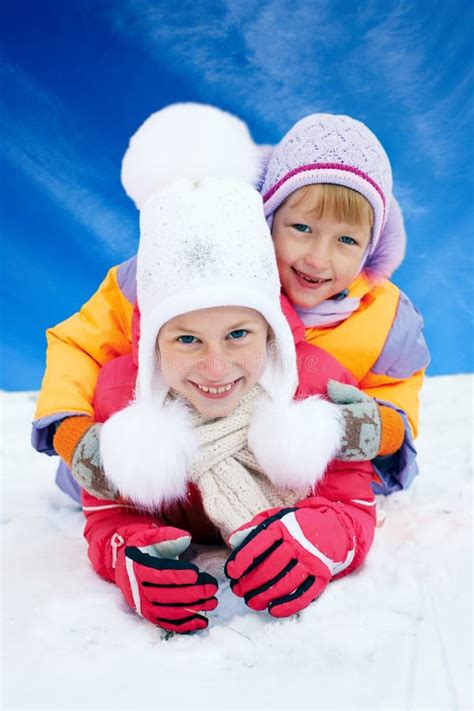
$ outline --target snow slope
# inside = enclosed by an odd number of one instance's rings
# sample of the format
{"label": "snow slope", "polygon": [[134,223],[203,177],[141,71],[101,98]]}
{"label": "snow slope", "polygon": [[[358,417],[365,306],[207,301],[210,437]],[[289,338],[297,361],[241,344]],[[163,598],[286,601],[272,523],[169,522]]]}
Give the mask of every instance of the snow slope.
{"label": "snow slope", "polygon": [[371,554],[362,571],[329,586],[324,595],[297,618],[277,622],[265,614],[251,612],[223,586],[220,595],[221,600],[207,632],[164,640],[158,630],[129,611],[116,588],[100,580],[89,566],[82,537],[83,515],[52,483],[56,460],[35,453],[28,444],[35,393],[2,393],[2,574],[3,709],[255,709],[472,709],[472,590],[471,495],[472,375],[429,378],[422,396],[422,422],[419,448],[422,473],[408,491],[379,501],[379,525]]}

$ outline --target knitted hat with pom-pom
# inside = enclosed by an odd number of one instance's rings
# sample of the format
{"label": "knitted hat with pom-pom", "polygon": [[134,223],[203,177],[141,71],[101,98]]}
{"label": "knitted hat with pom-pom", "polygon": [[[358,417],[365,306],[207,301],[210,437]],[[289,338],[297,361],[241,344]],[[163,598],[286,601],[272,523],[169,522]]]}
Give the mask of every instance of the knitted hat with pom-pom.
{"label": "knitted hat with pom-pom", "polygon": [[365,256],[365,267],[383,276],[389,276],[403,259],[405,247],[405,235],[400,210],[392,194],[392,171],[387,154],[377,138],[365,124],[348,116],[317,113],[303,118],[287,133],[274,150],[270,159],[262,187],[265,214],[271,227],[274,213],[289,195],[300,188],[308,185],[321,183],[341,185],[361,193],[373,208],[374,220],[369,248]]}
{"label": "knitted hat with pom-pom", "polygon": [[261,195],[249,185],[228,179],[206,178],[198,182],[182,180],[153,195],[145,202],[140,215],[140,241],[137,260],[137,284],[140,313],[140,339],[138,351],[138,377],[135,401],[104,424],[101,437],[101,453],[106,475],[125,497],[141,504],[152,503],[157,507],[184,495],[190,470],[198,454],[198,444],[189,409],[181,399],[168,401],[169,386],[163,377],[155,342],[162,326],[173,317],[192,311],[220,306],[241,306],[259,311],[270,326],[273,339],[268,343],[266,367],[259,383],[264,392],[250,421],[248,440],[254,454],[266,475],[277,486],[307,490],[321,477],[340,443],[342,428],[337,407],[317,397],[293,403],[298,380],[295,347],[291,330],[280,306],[280,285],[271,235],[263,213]]}
{"label": "knitted hat with pom-pom", "polygon": [[[259,384],[265,393],[250,423],[249,437],[255,457],[275,485],[301,488],[310,487],[322,476],[328,462],[336,452],[341,439],[342,428],[337,407],[316,397],[293,403],[297,382],[296,352],[291,330],[280,308],[280,286],[272,239],[264,216],[261,196],[247,181],[211,176],[219,171],[219,161],[227,165],[239,141],[232,141],[232,131],[228,126],[229,149],[223,154],[218,143],[200,167],[201,177],[193,170],[191,179],[182,165],[182,179],[175,182],[174,164],[170,166],[171,184],[165,187],[161,181],[157,191],[152,180],[144,192],[140,192],[128,177],[129,194],[140,195],[140,240],[137,259],[137,289],[141,320],[138,354],[138,377],[135,400],[126,408],[114,415],[104,424],[101,437],[101,455],[107,476],[123,495],[139,504],[159,506],[183,496],[186,490],[189,471],[199,452],[189,406],[181,400],[167,398],[169,387],[162,375],[156,349],[156,340],[161,327],[175,316],[195,310],[223,306],[243,306],[259,311],[270,326],[273,338],[268,347],[267,363]],[[259,152],[248,136],[247,155],[250,166],[258,164]],[[141,160],[146,173],[146,155],[152,162],[157,160],[152,148],[147,152],[144,144]],[[168,136],[169,157],[173,154],[172,137]],[[236,126],[236,138],[240,133],[240,121]],[[163,163],[160,169],[165,176],[166,169]],[[253,181],[251,169],[246,176]]]}

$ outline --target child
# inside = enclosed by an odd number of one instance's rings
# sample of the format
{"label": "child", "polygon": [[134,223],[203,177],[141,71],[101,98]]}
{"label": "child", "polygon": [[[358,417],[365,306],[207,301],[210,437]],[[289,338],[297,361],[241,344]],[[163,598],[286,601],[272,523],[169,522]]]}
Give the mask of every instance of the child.
{"label": "child", "polygon": [[[391,172],[389,162],[377,139],[364,125],[348,117],[317,114],[298,123],[275,150],[266,175],[263,191],[269,222],[279,206],[273,227],[276,251],[284,289],[297,306],[298,314],[293,317],[293,333],[331,353],[351,371],[360,390],[344,392],[330,385],[330,393],[347,417],[346,442],[341,456],[346,459],[372,458],[378,474],[373,490],[384,494],[409,485],[416,471],[414,440],[418,419],[418,393],[429,357],[421,331],[422,320],[405,295],[386,280],[403,258],[405,240],[399,209],[391,194]],[[100,365],[130,350],[136,263],[134,258],[111,270],[99,290],[77,314],[48,332],[47,366],[33,426],[33,443],[38,450],[62,455],[57,483],[77,498],[78,490],[68,474],[73,449],[81,439],[84,430],[93,426],[92,400]],[[241,122],[212,108],[175,105],[153,115],[134,136],[124,159],[122,178],[127,191],[140,207],[144,186],[133,183],[145,156],[156,156],[152,171],[143,171],[140,181],[151,182],[160,178],[160,160],[172,145],[177,164],[184,163],[194,154],[184,137],[193,145],[196,141],[207,159],[215,136],[221,137],[222,149],[236,147],[232,163],[243,165],[244,179],[256,182],[259,170],[250,157],[248,132]],[[314,242],[306,214],[287,228],[283,223],[288,209],[307,212],[309,200],[311,219],[325,220],[335,227],[356,228],[354,235],[332,235],[340,250],[333,258],[343,269],[332,274],[333,265],[304,252]],[[360,245],[355,238],[362,229]]]}
{"label": "child", "polygon": [[[372,468],[369,462],[352,463],[334,462],[322,479],[328,462],[339,447],[342,430],[339,408],[313,395],[324,392],[330,377],[349,383],[355,382],[330,355],[297,339],[298,367],[292,331],[280,308],[280,285],[271,237],[262,212],[260,196],[252,187],[235,181],[208,179],[197,182],[182,181],[148,199],[141,210],[137,276],[140,336],[135,328],[134,353],[110,361],[101,369],[94,401],[96,424],[84,432],[79,449],[79,460],[98,438],[106,483],[114,499],[104,501],[83,490],[82,498],[90,560],[99,574],[118,585],[129,605],[140,615],[170,632],[192,632],[209,624],[205,613],[216,607],[217,580],[181,557],[190,544],[227,540],[235,549],[225,565],[234,593],[244,598],[249,607],[283,618],[304,608],[321,594],[330,580],[355,570],[363,561],[374,539],[375,501],[371,488]],[[287,315],[292,318],[292,307],[286,303]]]}
{"label": "child", "polygon": [[[99,372],[103,364],[130,351],[132,342],[132,318],[136,294],[136,256],[116,267],[112,268],[97,293],[70,319],[47,331],[47,350],[46,367],[33,425],[32,442],[36,449],[49,455],[61,454],[56,480],[59,486],[76,500],[80,500],[79,487],[70,474],[71,454],[86,428],[93,427],[93,398]],[[122,163],[122,181],[127,192],[139,208],[154,191],[178,178],[199,179],[205,174],[217,177],[232,177],[256,185],[260,182],[268,150],[256,147],[245,124],[235,117],[214,107],[196,104],[175,104],[151,115],[131,139]],[[102,494],[107,494],[107,485],[92,455],[88,460],[89,471],[101,488]],[[57,432],[56,445],[52,440]]]}
{"label": "child", "polygon": [[[341,405],[346,417],[346,442],[339,456],[347,460],[372,459],[379,478],[374,487],[376,493],[387,493],[408,485],[417,471],[413,441],[418,425],[418,396],[429,357],[422,331],[422,318],[405,295],[387,279],[403,259],[405,245],[403,229],[392,230],[397,221],[397,207],[393,200],[391,167],[385,151],[373,133],[363,124],[349,117],[315,113],[299,121],[282,140],[272,154],[262,188],[266,216],[272,230],[282,289],[294,306],[305,328],[305,340],[331,353],[356,377],[359,392],[329,385],[329,396]],[[387,230],[387,215],[391,211],[392,226]],[[367,435],[365,422],[370,422],[371,431]]]}

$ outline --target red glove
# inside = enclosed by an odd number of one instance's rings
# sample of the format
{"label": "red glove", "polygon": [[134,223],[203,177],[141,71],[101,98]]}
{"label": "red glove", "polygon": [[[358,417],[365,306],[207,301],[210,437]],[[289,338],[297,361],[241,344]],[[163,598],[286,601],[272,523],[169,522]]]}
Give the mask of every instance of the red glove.
{"label": "red glove", "polygon": [[115,582],[121,590],[127,602],[137,613],[165,630],[182,633],[194,631],[205,628],[208,624],[207,617],[200,612],[213,610],[217,605],[216,593],[218,586],[216,579],[206,573],[201,573],[196,565],[179,560],[178,556],[188,548],[192,537],[185,531],[172,527],[156,527],[149,525],[137,532],[134,525],[134,531],[128,537],[126,527],[122,529],[113,536],[110,543],[112,550],[112,564],[115,568]]}
{"label": "red glove", "polygon": [[285,617],[296,613],[306,607],[322,593],[331,579],[352,565],[355,555],[355,542],[351,520],[344,511],[343,504],[330,502],[324,498],[314,497],[306,502],[302,502],[294,508],[272,509],[257,516],[250,522],[229,536],[229,544],[235,548],[228,558],[225,568],[226,575],[230,578],[233,592],[244,599],[249,608],[260,611],[266,609],[274,617]]}

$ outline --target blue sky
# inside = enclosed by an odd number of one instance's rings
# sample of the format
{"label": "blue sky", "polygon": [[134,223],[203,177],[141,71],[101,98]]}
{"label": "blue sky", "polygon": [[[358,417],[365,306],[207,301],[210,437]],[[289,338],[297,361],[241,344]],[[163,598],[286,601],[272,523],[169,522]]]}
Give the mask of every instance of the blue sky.
{"label": "blue sky", "polygon": [[2,266],[2,370],[0,387],[9,390],[38,389],[44,367],[45,329],[69,316],[94,292],[109,267],[133,255],[137,244],[137,212],[120,185],[120,164],[130,136],[149,114],[174,101],[197,101],[215,104],[246,120],[256,141],[273,144],[302,116],[317,111],[349,114],[367,123],[382,141],[392,161],[396,193],[404,212],[409,241],[406,260],[393,279],[423,312],[432,357],[431,374],[473,371],[473,139],[473,58],[472,43],[473,9],[471,2],[369,0],[362,4],[351,0],[219,0],[172,3],[165,0],[8,0],[2,4],[0,87],[0,139]]}

